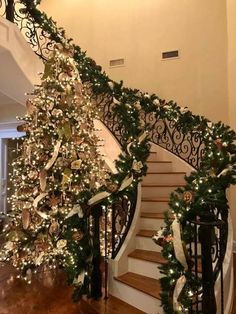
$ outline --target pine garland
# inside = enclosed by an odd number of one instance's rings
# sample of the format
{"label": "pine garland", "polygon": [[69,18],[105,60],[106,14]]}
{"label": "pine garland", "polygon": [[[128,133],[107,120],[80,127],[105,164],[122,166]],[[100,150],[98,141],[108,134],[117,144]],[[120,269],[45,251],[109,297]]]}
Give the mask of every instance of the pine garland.
{"label": "pine garland", "polygon": [[[125,131],[122,150],[126,152],[116,163],[119,174],[113,177],[113,182],[119,185],[132,167],[134,159],[143,165],[139,172],[134,171],[134,184],[127,189],[126,193],[131,196],[141,178],[146,172],[145,162],[148,156],[149,148],[148,139],[144,140],[141,144],[137,144],[137,140],[143,130],[148,130],[153,127],[146,124],[143,128],[139,113],[140,109],[149,114],[153,112],[157,118],[175,122],[180,132],[185,134],[189,132],[196,132],[205,146],[204,156],[202,156],[201,164],[198,170],[191,173],[186,179],[186,184],[184,188],[178,190],[171,195],[170,206],[172,213],[176,214],[182,226],[190,219],[195,217],[210,208],[219,208],[223,211],[228,212],[228,203],[225,192],[230,185],[236,183],[236,158],[235,154],[236,150],[235,142],[236,136],[235,132],[221,122],[213,123],[201,116],[194,115],[189,111],[183,110],[175,103],[162,101],[158,96],[123,87],[122,82],[118,83],[111,80],[92,59],[87,57],[80,47],[75,45],[75,59],[78,63],[82,82],[90,82],[94,95],[108,95],[120,103],[115,108],[112,114],[119,117],[119,124]],[[177,279],[185,272],[187,282],[181,294],[179,301],[182,307],[181,313],[189,313],[191,304],[191,298],[199,284],[194,279],[191,271],[185,271],[175,256],[171,239],[163,248],[162,254],[169,261],[161,268],[164,275],[161,281],[162,285],[162,303],[165,313],[174,313],[172,301],[172,294]],[[55,22],[44,13],[40,12],[36,7],[41,1],[34,2],[30,0],[20,0],[26,7],[25,12],[31,20],[49,34],[51,41],[65,43],[65,31],[61,28],[57,28]],[[188,243],[191,238],[192,229],[182,228],[182,243]],[[171,238],[172,233],[171,226],[171,218],[167,216],[164,236]],[[186,191],[194,195],[194,199],[190,202],[185,199],[184,195]],[[127,144],[134,139],[134,144],[131,148],[132,155],[127,154]],[[110,198],[110,203],[115,199]]]}

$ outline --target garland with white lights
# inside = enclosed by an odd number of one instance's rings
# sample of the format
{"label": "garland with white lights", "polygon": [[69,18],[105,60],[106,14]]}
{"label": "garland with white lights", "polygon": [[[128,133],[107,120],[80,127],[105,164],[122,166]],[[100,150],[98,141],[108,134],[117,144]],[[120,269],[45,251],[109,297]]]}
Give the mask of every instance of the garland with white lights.
{"label": "garland with white lights", "polygon": [[[139,144],[138,139],[144,131],[150,129],[150,125],[144,126],[139,114],[140,109],[147,113],[153,112],[159,118],[175,121],[182,133],[191,132],[197,132],[205,145],[205,152],[199,169],[186,178],[186,186],[178,190],[171,195],[170,206],[171,210],[176,216],[176,222],[183,226],[186,221],[197,216],[209,208],[219,208],[223,211],[228,211],[228,204],[225,191],[230,185],[236,183],[236,169],[235,165],[236,159],[235,153],[236,149],[234,142],[236,138],[235,132],[220,122],[215,124],[209,122],[206,118],[193,115],[190,111],[186,111],[171,102],[167,103],[160,101],[156,95],[143,94],[136,90],[124,88],[121,84],[111,81],[107,75],[101,72],[101,67],[97,66],[95,62],[86,56],[79,46],[74,46],[75,50],[74,58],[78,62],[81,78],[84,83],[89,82],[93,93],[97,95],[110,95],[116,102],[113,114],[118,116],[120,126],[125,129],[123,150],[125,152],[116,163],[119,173],[112,177],[112,189],[115,193],[109,195],[108,199],[104,199],[105,206],[114,201],[116,193],[126,193],[131,197],[141,177],[146,171],[145,162],[148,156],[149,147],[147,137]],[[161,279],[162,287],[162,303],[165,313],[189,313],[191,305],[192,297],[198,286],[193,277],[191,270],[180,262],[179,254],[175,250],[173,237],[177,237],[171,217],[167,217],[166,226],[162,233],[164,245],[162,253],[168,262],[161,268],[165,276]],[[29,0],[20,0],[26,7],[25,11],[35,23],[48,33],[52,41],[65,43],[64,30],[57,28],[54,22],[36,8],[40,1],[34,3]],[[192,230],[180,228],[180,239],[183,243],[188,243]],[[184,282],[173,306],[173,294],[178,280],[184,276]],[[119,189],[124,181],[132,177],[132,184],[126,189]],[[105,192],[109,193],[108,189],[100,192]],[[188,260],[187,252],[186,254],[185,259]],[[129,122],[132,117],[132,123]]]}

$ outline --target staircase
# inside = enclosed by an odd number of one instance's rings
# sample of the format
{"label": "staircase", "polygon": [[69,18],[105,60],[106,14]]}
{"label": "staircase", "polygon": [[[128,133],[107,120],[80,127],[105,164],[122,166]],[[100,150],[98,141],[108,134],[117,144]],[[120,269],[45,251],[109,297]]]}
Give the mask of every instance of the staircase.
{"label": "staircase", "polygon": [[158,266],[166,262],[160,254],[161,248],[152,241],[152,237],[164,224],[164,212],[168,210],[169,194],[176,189],[184,185],[184,177],[186,173],[183,171],[177,173],[174,169],[172,161],[159,160],[159,153],[152,151],[148,160],[148,171],[147,175],[143,180],[142,185],[141,208],[139,216],[139,229],[135,236],[135,249],[128,253],[127,257],[128,261],[127,272],[114,277],[114,286],[116,284],[115,295],[124,301],[134,306],[148,314],[158,314],[163,313],[161,308],[160,299],[160,280],[161,275],[159,271]]}

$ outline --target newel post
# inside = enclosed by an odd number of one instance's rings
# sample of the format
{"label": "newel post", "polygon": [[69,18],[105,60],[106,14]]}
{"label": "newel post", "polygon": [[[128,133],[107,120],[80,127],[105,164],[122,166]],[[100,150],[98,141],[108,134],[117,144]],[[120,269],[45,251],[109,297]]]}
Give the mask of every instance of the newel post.
{"label": "newel post", "polygon": [[214,239],[215,231],[214,223],[215,221],[215,217],[212,213],[207,213],[201,216],[201,221],[199,229],[199,240],[201,244],[201,251],[202,273],[202,286],[203,290],[202,303],[202,314],[216,314],[217,309],[215,295],[215,283],[213,270],[212,259],[212,247]]}
{"label": "newel post", "polygon": [[7,0],[6,11],[6,19],[12,22],[14,22],[14,0]]}

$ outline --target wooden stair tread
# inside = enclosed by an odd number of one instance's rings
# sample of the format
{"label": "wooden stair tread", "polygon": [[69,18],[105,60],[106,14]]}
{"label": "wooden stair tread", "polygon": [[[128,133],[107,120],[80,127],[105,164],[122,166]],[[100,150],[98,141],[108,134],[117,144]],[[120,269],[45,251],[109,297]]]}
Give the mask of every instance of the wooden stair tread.
{"label": "wooden stair tread", "polygon": [[151,238],[156,234],[156,230],[146,230],[142,229],[138,231],[137,236],[147,237]]}
{"label": "wooden stair tread", "polygon": [[101,298],[97,300],[87,299],[89,298],[84,298],[81,300],[82,308],[86,314],[106,314],[104,313],[113,314],[127,313],[132,314],[144,314],[146,313],[142,311],[119,299],[111,295],[110,294],[108,299],[104,300],[104,298]]}
{"label": "wooden stair tread", "polygon": [[179,174],[186,175],[186,172],[169,171],[167,172],[153,171],[147,171],[147,175],[150,174],[158,174],[162,175],[162,174],[166,175]]}
{"label": "wooden stair tread", "polygon": [[137,249],[136,249],[127,256],[130,257],[137,259],[143,260],[160,264],[162,264],[166,263],[166,261],[162,256],[160,252],[152,251]]}
{"label": "wooden stair tread", "polygon": [[146,212],[142,212],[140,216],[142,218],[158,219],[164,219],[165,217],[164,211],[163,213],[158,213]]}
{"label": "wooden stair tread", "polygon": [[148,160],[145,162],[150,163],[173,163],[170,161],[156,161]]}
{"label": "wooden stair tread", "polygon": [[155,197],[157,198],[153,197],[142,197],[142,199],[140,200],[147,202],[169,202],[170,200],[170,198],[168,197]]}
{"label": "wooden stair tread", "polygon": [[142,187],[182,187],[186,185],[184,183],[180,184],[181,183],[172,184],[174,183],[168,184],[164,184],[148,183],[142,183]]}
{"label": "wooden stair tread", "polygon": [[129,272],[115,278],[118,281],[128,285],[133,288],[143,292],[155,298],[160,299],[160,292],[161,288],[160,281],[152,278],[137,274],[135,273]]}

